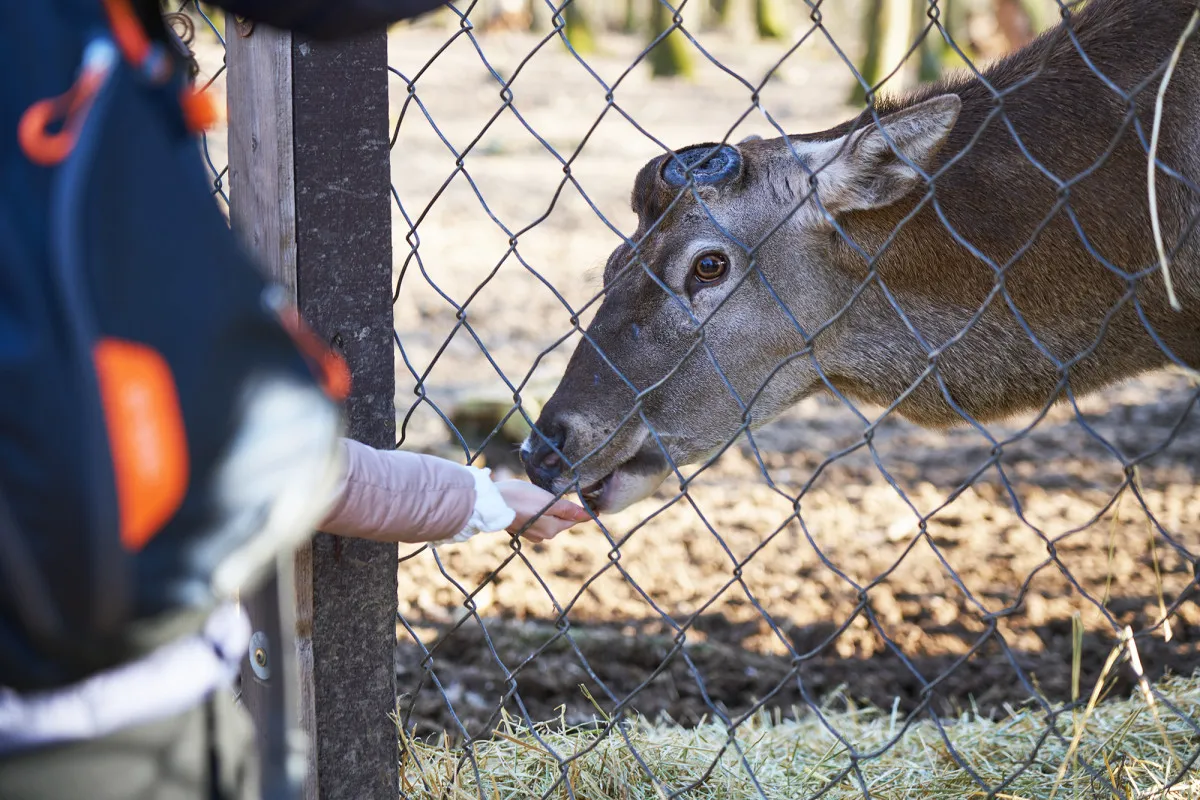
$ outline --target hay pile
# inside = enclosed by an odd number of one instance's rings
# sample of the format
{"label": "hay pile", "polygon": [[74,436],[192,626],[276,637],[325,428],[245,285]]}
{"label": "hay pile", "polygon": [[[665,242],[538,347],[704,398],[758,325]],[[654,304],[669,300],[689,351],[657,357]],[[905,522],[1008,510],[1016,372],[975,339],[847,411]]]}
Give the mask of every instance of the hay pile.
{"label": "hay pile", "polygon": [[[583,800],[638,800],[676,796],[708,800],[769,797],[796,800],[819,795],[830,800],[867,797],[891,800],[993,797],[1015,799],[1108,800],[1115,785],[1126,798],[1200,799],[1200,764],[1195,775],[1188,770],[1200,747],[1195,721],[1200,721],[1200,673],[1190,679],[1168,678],[1156,686],[1161,698],[1148,705],[1145,695],[1087,705],[1057,716],[1058,737],[1050,732],[1046,713],[1036,708],[1019,709],[1003,720],[994,721],[967,714],[939,726],[927,717],[909,721],[876,709],[861,709],[825,714],[825,719],[859,754],[857,761],[814,713],[793,722],[759,716],[740,725],[732,744],[723,725],[708,724],[688,729],[629,718],[602,738],[600,728],[572,728],[548,722],[533,729],[507,718],[491,738],[473,745],[474,763],[444,742],[420,742],[401,734],[401,780],[405,798],[485,798],[489,800],[574,797]],[[950,753],[948,741],[963,763]]]}

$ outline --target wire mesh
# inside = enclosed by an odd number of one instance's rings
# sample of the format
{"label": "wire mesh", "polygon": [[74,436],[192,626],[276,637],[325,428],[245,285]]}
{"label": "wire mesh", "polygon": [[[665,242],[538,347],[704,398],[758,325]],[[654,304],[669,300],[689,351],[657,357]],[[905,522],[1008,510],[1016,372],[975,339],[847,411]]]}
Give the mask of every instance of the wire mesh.
{"label": "wire mesh", "polygon": [[[604,742],[617,741],[659,796],[819,797],[835,791],[886,797],[886,754],[926,723],[941,757],[965,774],[971,796],[1001,797],[1029,775],[1055,776],[1042,757],[1050,742],[1068,745],[1094,686],[1107,698],[1131,694],[1142,683],[1166,726],[1192,740],[1155,787],[1185,791],[1200,747],[1200,725],[1153,682],[1170,672],[1190,676],[1196,668],[1197,452],[1195,350],[1172,352],[1150,319],[1145,286],[1161,279],[1158,259],[1105,251],[1072,204],[1125,140],[1148,153],[1153,133],[1145,114],[1124,114],[1109,146],[1079,154],[1069,174],[1047,167],[1046,141],[1028,141],[1009,116],[1025,85],[1054,71],[1049,54],[1007,82],[977,65],[981,33],[950,19],[951,3],[807,2],[792,9],[791,29],[769,41],[730,22],[723,3],[489,3],[481,1],[448,7],[390,33],[399,445],[493,468],[499,479],[522,471],[517,444],[555,438],[533,428],[578,347],[594,354],[605,381],[630,397],[589,453],[559,452],[582,473],[629,426],[641,426],[670,466],[670,478],[651,498],[540,545],[501,535],[403,553],[397,631],[402,744],[444,735],[453,770],[472,776],[473,796],[492,797],[478,746],[517,725],[553,769],[529,796],[595,797],[578,765]],[[822,214],[829,232],[863,261],[838,303],[811,327],[802,321],[772,245],[816,205],[823,177],[801,138],[792,140],[795,190],[765,236],[742,240],[692,173],[654,217],[640,220],[629,204],[629,187],[642,164],[698,142],[737,143],[748,133],[775,138],[824,130],[854,118],[863,130],[892,107],[878,92],[926,70],[931,52],[973,78],[990,103],[986,121],[1009,132],[1021,159],[1037,168],[1052,201],[1004,255],[956,228],[964,213],[1010,219],[982,194],[970,209],[948,208],[936,189],[961,156],[929,175],[919,207],[868,242],[837,213]],[[942,369],[960,345],[999,310],[1011,316],[1055,386],[1020,416],[982,422],[970,413]],[[925,207],[971,257],[986,288],[954,334],[934,340],[903,276],[888,271],[887,248],[912,247],[903,231]],[[1066,229],[1089,257],[1078,274],[1120,286],[1081,348],[1067,354],[1018,298],[1023,257]],[[854,334],[855,306],[872,295],[898,320],[926,358],[912,378],[872,405],[827,369],[818,354],[823,340]],[[717,230],[743,267],[725,301],[698,314],[692,296],[663,271],[664,249],[653,244],[686,215]],[[778,783],[738,734],[765,717],[815,719],[843,760],[796,783]],[[759,371],[757,384],[730,378],[721,309],[752,289],[801,343]],[[673,415],[702,428],[710,406],[734,403],[742,420],[705,458],[678,464],[654,393],[682,383],[697,358],[718,376],[723,397],[697,394]],[[616,335],[589,324],[627,299],[633,282],[644,301],[678,309],[693,338],[664,360],[650,328],[632,354],[615,355]],[[1072,388],[1132,317],[1174,367],[1090,394]],[[999,776],[965,754],[955,726],[968,718],[1006,720],[1020,708],[1037,712],[1043,729]],[[1181,296],[1194,290],[1197,173],[1172,151],[1159,167],[1159,196],[1182,216],[1169,243]],[[1133,110],[1157,92],[1168,59],[1156,58],[1134,84],[1103,73],[1110,54],[1088,52],[1074,26],[1080,4],[1046,0],[1049,21],[1065,20],[1059,46],[1077,51],[1099,82],[1089,86]],[[723,734],[685,770],[667,775],[642,750],[638,718],[689,727],[715,723]],[[1120,752],[1076,752],[1066,772],[1095,796],[1131,798],[1144,792],[1113,771]],[[862,75],[872,15],[896,23],[895,7],[912,13],[911,34],[873,82]],[[765,385],[798,362],[810,364],[820,391],[765,409]],[[931,430],[903,419],[904,401],[931,385],[961,423]],[[220,27],[193,5],[201,79],[221,90]],[[891,712],[893,724],[881,744],[845,732],[845,713],[865,706]],[[433,796],[444,782],[402,747],[402,795]],[[692,79],[652,77],[665,49],[678,46],[694,60]],[[222,141],[204,142],[216,197],[225,202]],[[568,752],[539,725],[549,720],[580,733]],[[733,772],[745,788],[739,794],[703,793]],[[767,344],[750,338],[742,343],[751,362]],[[586,502],[578,479],[561,492]],[[979,364],[979,382],[1003,367]]]}
{"label": "wire mesh", "polygon": [[[750,425],[765,380],[747,397],[721,376],[745,417],[716,454],[690,466],[671,464],[671,479],[652,499],[549,545],[492,542],[449,551],[418,550],[401,561],[402,726],[415,736],[446,732],[483,798],[487,772],[473,748],[508,721],[591,724],[595,730],[568,754],[534,733],[560,773],[538,796],[588,796],[571,764],[606,737],[621,737],[661,796],[685,796],[708,780],[730,750],[734,770],[753,771],[735,731],[764,710],[819,718],[850,756],[848,767],[803,790],[812,797],[844,784],[870,795],[872,763],[909,731],[908,723],[882,748],[867,749],[840,734],[832,709],[864,701],[934,723],[951,758],[972,777],[979,796],[998,796],[1025,771],[1039,769],[1037,748],[1013,758],[1014,772],[990,783],[959,753],[948,730],[963,711],[1001,718],[1024,703],[1044,712],[1045,737],[1070,740],[1070,719],[1096,682],[1127,695],[1136,676],[1126,659],[1105,669],[1104,658],[1128,626],[1143,665],[1156,676],[1196,668],[1190,621],[1196,544],[1193,518],[1166,510],[1167,496],[1192,494],[1195,384],[1187,375],[1158,376],[1089,401],[1071,389],[1072,372],[1098,349],[1122,305],[1141,307],[1138,286],[1157,277],[1157,261],[1117,266],[1097,250],[1074,216],[1070,195],[1111,153],[1091,153],[1077,174],[1056,175],[1034,156],[1046,143],[1022,141],[1004,104],[1046,68],[1047,56],[1019,81],[991,82],[941,22],[947,4],[927,4],[906,56],[919,59],[926,37],[938,37],[994,99],[993,124],[1004,125],[1059,198],[1006,262],[956,233],[993,286],[960,333],[934,345],[880,269],[882,241],[866,252],[835,219],[827,221],[866,263],[851,299],[759,377],[765,378],[798,358],[816,362],[813,344],[868,291],[879,291],[929,357],[915,381],[872,410],[822,373],[825,399],[809,398],[758,432]],[[664,359],[651,336],[617,365],[617,334],[587,328],[597,306],[628,281],[640,281],[640,294],[618,294],[618,302],[674,303],[693,323],[694,341],[654,368],[657,381],[627,379],[629,403],[609,416],[607,441],[567,459],[582,471],[629,424],[640,422],[672,459],[646,408],[696,351],[719,373],[723,364],[708,345],[716,308],[701,314],[665,273],[653,234],[682,222],[671,210],[691,200],[749,263],[739,280],[759,283],[795,325],[795,297],[780,297],[778,272],[757,266],[774,230],[760,241],[741,242],[695,180],[680,188],[657,218],[634,220],[620,203],[641,163],[697,142],[737,143],[745,132],[774,137],[819,130],[859,112],[840,101],[857,81],[870,104],[876,93],[855,68],[861,47],[849,23],[874,7],[807,3],[793,37],[749,45],[726,35],[694,4],[664,5],[668,22],[651,42],[607,29],[592,53],[579,52],[566,7],[547,6],[543,33],[493,31],[493,10],[466,3],[392,37],[394,190],[397,207],[397,355],[416,399],[403,407],[401,443],[454,457],[439,439],[448,431],[460,459],[518,471],[512,450],[563,372],[572,344],[601,353],[596,370]],[[1088,254],[1127,286],[1085,350],[1065,358],[1026,320],[1008,285],[1025,250],[1059,219],[1070,219]],[[996,304],[1008,308],[1062,383],[1020,420],[982,424],[956,403],[938,362]],[[656,775],[628,732],[633,712],[691,725],[714,719],[729,733],[687,781]],[[931,433],[898,418],[897,408],[922,382],[931,383],[966,424]],[[703,69],[693,83],[649,80],[647,62],[668,35],[681,37]],[[1094,753],[1071,767],[1116,797],[1130,793]],[[1158,88],[1164,64],[1155,64],[1139,86],[1104,85],[1130,107]],[[821,173],[796,148],[795,163],[811,177],[775,230],[809,206]],[[747,796],[802,796],[747,775]],[[674,413],[697,416],[729,398],[697,396]],[[1137,136],[1144,153],[1152,131],[1129,114],[1117,133]],[[418,761],[408,764],[413,797],[433,789]],[[927,200],[949,227],[935,188],[942,170],[930,176]],[[622,244],[602,281],[585,273]],[[1073,4],[1054,5],[1075,45]],[[1174,186],[1196,191],[1188,176],[1164,167]],[[1072,653],[1083,663],[1071,692]],[[564,492],[584,501],[578,480]],[[862,126],[881,119],[874,103]],[[566,407],[589,413],[583,397]]]}
{"label": "wire mesh", "polygon": [[[164,19],[187,53],[193,85],[199,90],[212,94],[218,107],[224,108],[226,71],[225,52],[224,13],[216,12],[195,0],[177,0],[164,6]],[[201,133],[202,155],[210,173],[212,192],[224,212],[228,214],[229,201],[227,187],[228,164],[226,131],[222,128],[215,128]]]}

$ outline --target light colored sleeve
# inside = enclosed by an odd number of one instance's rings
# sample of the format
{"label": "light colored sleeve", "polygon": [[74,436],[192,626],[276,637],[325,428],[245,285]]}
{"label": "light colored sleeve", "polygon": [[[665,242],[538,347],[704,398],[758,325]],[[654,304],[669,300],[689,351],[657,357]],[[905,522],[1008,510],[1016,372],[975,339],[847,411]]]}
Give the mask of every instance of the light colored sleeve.
{"label": "light colored sleeve", "polygon": [[504,530],[516,515],[504,502],[486,470],[461,465],[438,457],[395,450],[379,450],[349,439],[343,439],[345,472],[335,491],[335,499],[319,529],[332,534],[378,541],[409,543],[463,541],[478,532]]}

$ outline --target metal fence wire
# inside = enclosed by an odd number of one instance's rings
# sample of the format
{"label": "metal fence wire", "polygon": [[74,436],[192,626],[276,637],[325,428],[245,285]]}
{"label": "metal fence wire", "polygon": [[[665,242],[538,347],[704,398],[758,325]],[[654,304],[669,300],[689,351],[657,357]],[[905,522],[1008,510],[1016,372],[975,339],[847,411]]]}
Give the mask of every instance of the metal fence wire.
{"label": "metal fence wire", "polygon": [[[222,20],[214,15],[204,5],[193,0],[185,0],[164,6],[164,21],[177,38],[179,47],[189,62],[189,72],[196,89],[224,96],[226,69],[224,55],[225,43]],[[213,134],[204,131],[201,136],[202,153],[212,178],[212,191],[222,209],[228,214],[229,199],[226,189],[228,162],[225,156],[225,131],[219,131]]]}
{"label": "metal fence wire", "polygon": [[[491,467],[499,479],[523,470],[516,449],[525,436],[566,462],[566,496],[587,503],[578,475],[635,427],[667,466],[668,480],[648,499],[540,544],[501,535],[403,553],[397,630],[403,796],[629,797],[580,767],[592,753],[616,745],[629,770],[663,797],[892,797],[896,751],[920,737],[920,756],[964,776],[955,796],[1007,797],[1032,784],[1048,797],[1067,779],[1074,797],[1196,796],[1200,701],[1159,681],[1197,669],[1196,565],[1200,534],[1196,353],[1162,331],[1162,280],[1146,207],[1113,210],[1104,220],[1145,232],[1129,253],[1076,206],[1096,207],[1096,181],[1136,180],[1146,201],[1146,154],[1158,148],[1157,199],[1178,296],[1195,334],[1197,158],[1153,120],[1198,97],[1184,82],[1161,94],[1165,74],[1194,79],[1197,48],[1180,25],[1162,42],[1163,17],[1188,21],[1186,1],[1090,0],[1118,21],[1112,52],[1091,52],[1082,3],[1046,0],[1049,22],[1063,25],[1017,69],[976,67],[986,31],[949,20],[985,5],[949,0],[796,4],[782,37],[761,40],[727,20],[724,3],[479,3],[460,2],[390,33],[399,445]],[[836,147],[813,159],[819,143],[881,124],[905,75],[926,75],[934,59],[970,79],[980,131],[1007,131],[1009,147],[994,169],[1032,186],[1024,210],[1002,197],[937,191],[972,148],[997,145],[976,132],[948,164],[921,174],[916,202],[880,232],[828,208],[820,187],[837,184]],[[774,197],[742,199],[742,214],[767,216],[755,241],[740,239],[710,161],[675,155],[697,142],[717,160],[748,134],[789,138],[790,165],[742,157]],[[781,276],[777,243],[807,224],[860,264],[815,325],[796,310],[824,279]],[[859,304],[909,337],[874,360],[923,359],[900,386],[864,387],[833,373],[823,342],[871,335]],[[1170,756],[1153,778],[1116,731],[1103,747],[1079,747],[1079,731],[1099,701],[1133,696],[1153,717]],[[585,453],[570,450],[560,432],[534,428],[576,346],[591,354],[596,392],[574,380],[573,419],[608,419]],[[737,288],[703,304],[665,264],[691,255],[683,225],[719,238]],[[550,779],[504,790],[489,782],[489,772],[512,767],[483,747],[497,735],[549,768]],[[1040,301],[1022,288],[1038,248],[1068,237],[1075,262]],[[1096,363],[1145,357],[1113,348],[1112,341],[1152,341],[1167,368],[1088,394],[1109,378]],[[958,733],[971,718],[1012,727],[1003,767],[986,760]],[[1040,79],[1063,81],[1059,125],[1029,126],[1024,89]],[[702,747],[650,755],[643,721],[714,732]],[[1016,331],[1021,369],[977,357],[973,380],[962,381],[962,352]],[[640,166],[664,155],[677,180],[662,201],[628,195]],[[972,390],[999,381],[1023,413],[980,420]],[[907,38],[869,81],[870,37],[903,17]],[[1058,335],[1083,294],[1106,303],[1068,353]],[[685,432],[719,428],[727,435],[694,463],[675,463]],[[958,292],[936,276],[949,241],[975,266]],[[791,753],[755,751],[759,732],[800,719]],[[922,427],[901,416],[932,396],[959,424]],[[802,365],[819,389],[782,396],[768,385]],[[654,328],[653,316],[612,310],[634,299],[685,327],[686,336]],[[926,307],[914,301],[914,290],[970,298],[970,308]],[[691,78],[652,78],[668,48]],[[936,245],[904,230],[933,220],[951,233]],[[1090,130],[1091,110],[1119,106],[1113,130]],[[450,766],[432,766],[418,743],[437,739]],[[802,755],[785,783],[765,766]],[[784,350],[762,337],[763,320],[776,320]],[[217,81],[221,66],[200,59],[201,80]],[[224,201],[223,168],[211,158],[215,193]],[[1137,66],[1138,80],[1108,73],[1121,62]],[[740,422],[723,428],[712,421],[733,406]],[[888,261],[889,249],[916,248],[907,262]],[[876,738],[861,735],[865,718],[882,720]],[[446,770],[470,778],[448,794]],[[790,253],[795,271],[825,269]],[[588,328],[602,302],[610,324]],[[855,120],[823,137],[797,136]],[[745,356],[730,361],[732,336]],[[1068,59],[1082,72],[1062,77]]]}

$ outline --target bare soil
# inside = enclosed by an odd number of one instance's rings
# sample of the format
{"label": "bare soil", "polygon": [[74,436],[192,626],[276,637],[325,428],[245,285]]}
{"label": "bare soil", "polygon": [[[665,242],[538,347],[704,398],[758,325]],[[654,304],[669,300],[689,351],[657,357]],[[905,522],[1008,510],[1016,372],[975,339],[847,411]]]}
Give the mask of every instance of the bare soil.
{"label": "bare soil", "polygon": [[[563,715],[573,723],[625,708],[690,724],[715,714],[735,716],[762,705],[783,711],[830,699],[949,714],[969,708],[1000,715],[1025,702],[1072,700],[1073,614],[1083,622],[1081,691],[1086,700],[1123,625],[1132,627],[1145,674],[1190,673],[1200,666],[1194,572],[1200,541],[1200,493],[1196,489],[1200,432],[1191,408],[1196,390],[1182,377],[1163,375],[1098,396],[1080,409],[1057,408],[1029,433],[1004,446],[999,462],[973,477],[991,458],[991,444],[969,429],[936,434],[890,418],[876,432],[877,465],[865,448],[826,464],[830,455],[862,439],[863,424],[827,400],[809,400],[757,437],[768,474],[785,495],[800,497],[798,520],[788,499],[770,490],[748,444],[727,453],[678,500],[670,489],[598,525],[582,526],[545,545],[523,545],[518,555],[502,537],[419,553],[402,563],[400,682],[415,730],[481,730],[504,697],[508,711],[537,720]],[[1126,479],[1120,460],[1082,428],[1084,422],[1129,460],[1170,443],[1136,470],[1146,508],[1127,488],[1115,514],[1111,504]],[[1115,693],[1130,692],[1134,672],[1123,662],[1113,671]],[[992,430],[998,442],[1018,434],[1015,425]]]}

